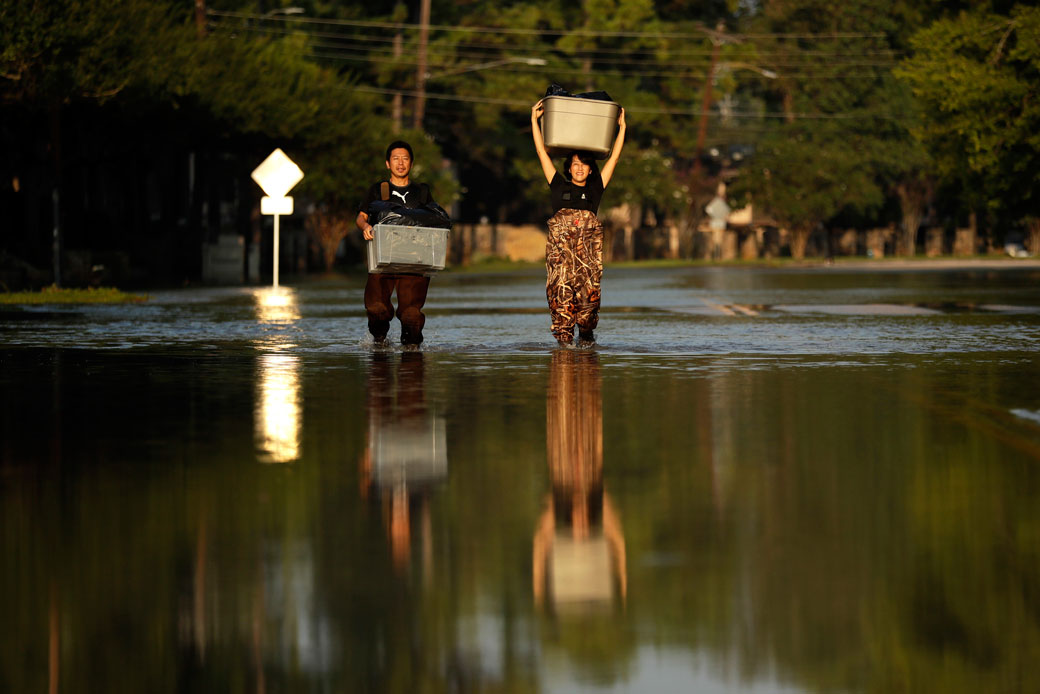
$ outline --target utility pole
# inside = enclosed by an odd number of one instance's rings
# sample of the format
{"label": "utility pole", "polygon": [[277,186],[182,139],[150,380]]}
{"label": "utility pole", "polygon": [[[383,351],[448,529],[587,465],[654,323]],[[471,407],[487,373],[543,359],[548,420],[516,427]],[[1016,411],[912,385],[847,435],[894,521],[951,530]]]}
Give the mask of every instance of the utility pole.
{"label": "utility pole", "polygon": [[725,26],[723,22],[719,21],[712,39],[713,46],[709,71],[704,89],[696,143],[695,159],[693,168],[692,183],[697,184],[703,172],[703,167],[701,161],[704,150],[709,112],[713,97],[713,84],[721,46],[724,41],[722,36]]}
{"label": "utility pole", "polygon": [[61,117],[60,104],[55,103],[51,105],[50,116],[51,145],[54,169],[54,185],[52,189],[52,209],[53,221],[51,245],[52,258],[53,282],[55,286],[62,287],[61,265],[62,245],[61,211],[62,163],[61,138]]}
{"label": "utility pole", "polygon": [[194,0],[195,16],[195,21],[198,37],[201,38],[206,35],[206,13],[205,0]]}
{"label": "utility pole", "polygon": [[58,287],[62,287],[61,268],[61,251],[62,253],[60,218],[60,201],[59,188],[56,184],[52,191],[52,209],[53,219],[52,242],[52,259],[53,281],[54,285]]}
{"label": "utility pole", "polygon": [[[396,134],[400,132],[402,119],[402,96],[399,90],[393,95],[392,106],[393,133]],[[402,35],[399,30],[395,35],[393,41],[393,57],[395,61],[394,70],[395,75],[400,73],[399,66],[395,63],[402,57],[403,49],[402,40]]]}
{"label": "utility pole", "polygon": [[416,80],[417,94],[414,113],[413,126],[416,130],[421,130],[424,118],[425,102],[425,89],[426,75],[428,71],[427,58],[427,50],[431,5],[430,0],[421,0],[420,11],[420,28],[418,52],[418,63]]}

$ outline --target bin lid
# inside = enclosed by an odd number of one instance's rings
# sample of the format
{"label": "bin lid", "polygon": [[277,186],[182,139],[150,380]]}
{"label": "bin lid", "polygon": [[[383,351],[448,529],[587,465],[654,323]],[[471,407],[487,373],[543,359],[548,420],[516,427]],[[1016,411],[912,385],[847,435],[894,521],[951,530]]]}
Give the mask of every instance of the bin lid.
{"label": "bin lid", "polygon": [[620,105],[615,102],[575,97],[552,96],[542,99],[546,114],[557,112],[576,113],[578,114],[616,119],[620,110]]}

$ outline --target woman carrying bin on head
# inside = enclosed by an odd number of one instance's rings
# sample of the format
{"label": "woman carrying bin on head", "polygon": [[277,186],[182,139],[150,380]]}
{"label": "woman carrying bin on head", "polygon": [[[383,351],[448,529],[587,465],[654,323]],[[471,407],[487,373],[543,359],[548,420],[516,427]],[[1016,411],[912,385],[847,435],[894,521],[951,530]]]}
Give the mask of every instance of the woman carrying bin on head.
{"label": "woman carrying bin on head", "polygon": [[564,176],[558,173],[547,151],[538,121],[545,110],[541,99],[532,108],[531,116],[532,134],[537,154],[550,189],[554,214],[548,221],[549,232],[546,249],[547,284],[546,291],[552,322],[551,331],[561,345],[573,344],[575,324],[582,342],[594,342],[594,330],[598,322],[602,268],[602,225],[596,215],[604,189],[611,179],[623,147],[626,129],[624,110],[620,110],[617,135],[610,154],[599,171],[593,156],[588,152],[573,151],[564,159]]}

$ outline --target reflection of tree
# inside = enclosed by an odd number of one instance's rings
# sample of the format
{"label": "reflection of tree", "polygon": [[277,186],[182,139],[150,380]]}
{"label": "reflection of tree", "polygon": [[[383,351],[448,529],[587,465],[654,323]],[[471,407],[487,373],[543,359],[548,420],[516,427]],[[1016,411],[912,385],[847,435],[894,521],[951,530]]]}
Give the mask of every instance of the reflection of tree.
{"label": "reflection of tree", "polygon": [[[913,370],[840,367],[653,369],[615,357],[601,369],[594,353],[561,354],[553,364],[548,407],[542,379],[516,377],[543,368],[540,361],[516,359],[506,369],[482,371],[425,353],[418,411],[450,412],[453,477],[430,501],[435,563],[429,585],[412,582],[392,565],[375,467],[364,487],[377,504],[358,504],[357,464],[370,421],[360,394],[383,380],[393,418],[410,364],[388,354],[383,372],[365,358],[345,369],[340,354],[315,378],[313,355],[301,361],[307,408],[300,465],[242,464],[253,456],[256,359],[133,356],[151,368],[127,371],[125,353],[66,355],[64,366],[28,352],[7,357],[3,378],[21,371],[52,393],[39,402],[0,401],[0,616],[0,689],[47,692],[50,664],[62,691],[154,692],[292,690],[414,692],[535,690],[545,679],[539,663],[565,659],[589,681],[619,676],[637,646],[695,660],[718,676],[751,684],[769,676],[810,691],[1039,691],[1035,655],[1040,652],[1036,431],[1001,418],[993,404],[1035,382],[1036,368],[993,363],[969,373],[920,360]],[[544,470],[560,489],[607,487],[624,525],[628,595],[626,610],[562,610],[549,591],[532,624],[530,555]],[[49,445],[17,433],[53,407],[61,407]],[[573,502],[563,493],[555,527],[573,536]],[[529,465],[542,451],[582,464],[555,468]],[[589,536],[606,523],[587,502]],[[409,515],[413,544],[420,534],[414,505]],[[140,400],[121,397],[126,391],[151,394]]]}
{"label": "reflection of tree", "polygon": [[[1038,448],[1007,436],[991,404],[1007,397],[995,392],[1009,375],[981,368],[974,375],[952,374],[921,361],[912,373],[838,368],[714,369],[691,375],[645,370],[604,383],[607,477],[626,483],[611,487],[625,518],[625,539],[640,568],[630,575],[633,612],[641,628],[674,647],[700,653],[724,676],[754,680],[778,676],[812,691],[1036,691],[1036,669],[1025,665],[1040,654],[1040,610],[1032,589],[1040,583],[1037,537],[1037,476],[1021,472],[1036,467]],[[972,390],[975,401],[954,396]]]}
{"label": "reflection of tree", "polygon": [[901,675],[908,691],[1040,691],[1040,680],[1035,664],[1040,656],[1040,516],[1036,503],[1040,479],[1035,473],[1040,448],[1034,435],[1023,435],[1007,424],[1008,414],[993,407],[995,375],[980,368],[949,383],[930,381],[925,388],[919,377],[908,379],[907,397],[928,418],[920,430],[943,442],[915,459],[907,478],[908,537],[914,550],[907,563],[908,579],[900,584],[876,629],[891,636],[883,640],[879,659],[906,658],[911,666]]}

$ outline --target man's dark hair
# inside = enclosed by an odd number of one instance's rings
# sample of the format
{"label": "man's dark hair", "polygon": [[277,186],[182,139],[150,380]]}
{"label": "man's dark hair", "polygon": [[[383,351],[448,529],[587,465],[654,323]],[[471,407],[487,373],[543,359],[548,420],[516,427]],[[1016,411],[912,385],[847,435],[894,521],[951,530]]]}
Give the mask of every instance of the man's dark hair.
{"label": "man's dark hair", "polygon": [[389,162],[393,150],[398,148],[405,149],[408,153],[410,159],[414,161],[414,155],[411,147],[407,142],[400,140],[396,140],[387,147],[385,155],[385,161]]}
{"label": "man's dark hair", "polygon": [[599,173],[598,165],[593,155],[588,152],[575,150],[569,153],[564,160],[564,176],[567,180],[571,180],[571,176],[570,167],[574,157],[577,156],[580,161],[590,167],[590,172],[589,177],[591,178]]}

